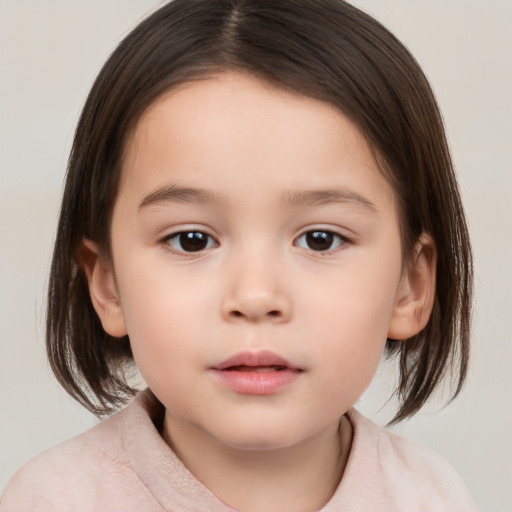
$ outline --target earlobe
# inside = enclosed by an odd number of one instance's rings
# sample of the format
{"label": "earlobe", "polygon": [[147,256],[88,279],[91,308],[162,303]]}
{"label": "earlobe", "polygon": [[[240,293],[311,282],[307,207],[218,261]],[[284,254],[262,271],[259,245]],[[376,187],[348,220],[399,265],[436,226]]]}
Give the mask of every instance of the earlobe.
{"label": "earlobe", "polygon": [[113,271],[111,263],[106,261],[100,253],[98,245],[94,242],[83,238],[79,253],[79,259],[85,273],[87,279],[91,301],[105,331],[112,336],[117,337],[122,337],[127,334],[127,330],[121,305],[119,301],[118,294]]}
{"label": "earlobe", "polygon": [[404,272],[398,291],[388,333],[388,338],[396,340],[405,340],[419,333],[426,325],[430,317],[433,308],[435,296],[437,254],[434,242],[431,236],[424,232],[417,242],[412,260]]}

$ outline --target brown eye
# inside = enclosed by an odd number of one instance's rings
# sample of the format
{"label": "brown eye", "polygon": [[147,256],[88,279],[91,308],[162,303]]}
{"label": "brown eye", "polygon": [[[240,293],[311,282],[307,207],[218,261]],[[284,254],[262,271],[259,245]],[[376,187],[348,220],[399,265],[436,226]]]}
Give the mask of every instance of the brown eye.
{"label": "brown eye", "polygon": [[188,231],[177,233],[166,239],[167,243],[174,249],[179,252],[184,252],[186,253],[202,251],[216,246],[216,243],[211,236],[199,231]]}
{"label": "brown eye", "polygon": [[313,230],[305,233],[298,238],[296,242],[298,246],[318,252],[328,251],[336,248],[342,245],[345,241],[344,237],[331,231],[317,230]]}

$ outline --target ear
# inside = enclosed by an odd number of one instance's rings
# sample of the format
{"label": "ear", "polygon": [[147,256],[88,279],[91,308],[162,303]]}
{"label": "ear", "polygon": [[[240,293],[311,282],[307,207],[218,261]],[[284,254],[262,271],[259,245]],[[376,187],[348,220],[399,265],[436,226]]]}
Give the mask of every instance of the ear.
{"label": "ear", "polygon": [[397,293],[396,300],[388,332],[388,338],[395,340],[404,340],[418,334],[426,325],[430,317],[433,307],[435,295],[437,253],[433,239],[430,235],[423,233],[416,244],[413,257],[405,270]]}
{"label": "ear", "polygon": [[117,337],[122,337],[127,334],[127,330],[121,305],[119,301],[114,274],[111,263],[106,260],[101,254],[97,244],[87,239],[83,239],[79,252],[79,258],[86,275],[91,299],[94,308],[99,317],[105,331],[112,336]]}

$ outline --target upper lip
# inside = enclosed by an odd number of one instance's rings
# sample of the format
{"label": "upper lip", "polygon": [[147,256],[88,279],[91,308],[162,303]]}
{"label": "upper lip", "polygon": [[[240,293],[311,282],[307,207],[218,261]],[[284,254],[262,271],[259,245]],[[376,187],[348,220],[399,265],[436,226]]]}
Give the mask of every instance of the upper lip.
{"label": "upper lip", "polygon": [[254,367],[279,366],[294,370],[300,370],[300,368],[296,367],[282,357],[270,351],[264,351],[255,352],[247,351],[240,352],[213,367],[216,370],[224,370],[231,367],[242,366]]}

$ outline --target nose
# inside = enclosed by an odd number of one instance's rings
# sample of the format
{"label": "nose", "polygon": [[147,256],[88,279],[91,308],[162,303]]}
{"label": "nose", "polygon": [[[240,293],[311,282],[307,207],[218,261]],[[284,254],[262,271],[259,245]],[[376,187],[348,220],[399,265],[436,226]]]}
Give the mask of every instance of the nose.
{"label": "nose", "polygon": [[283,323],[288,321],[291,317],[292,306],[289,294],[284,290],[285,280],[274,264],[268,262],[260,261],[249,261],[245,260],[245,264],[237,265],[238,269],[231,268],[227,282],[227,287],[222,302],[222,314],[225,319],[232,322],[244,321],[254,323],[264,322],[275,323]]}

